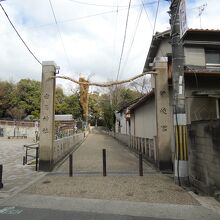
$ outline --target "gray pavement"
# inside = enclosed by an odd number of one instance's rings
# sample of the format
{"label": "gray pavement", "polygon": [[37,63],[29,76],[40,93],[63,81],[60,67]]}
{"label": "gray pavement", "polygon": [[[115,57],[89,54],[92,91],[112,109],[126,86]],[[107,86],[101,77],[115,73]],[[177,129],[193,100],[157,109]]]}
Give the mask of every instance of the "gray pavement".
{"label": "gray pavement", "polygon": [[[144,164],[144,177],[138,177],[138,159],[127,148],[111,137],[103,134],[90,134],[84,142],[73,155],[74,173],[73,177],[68,177],[68,160],[56,170],[43,177],[41,173],[36,173],[28,167],[23,167],[24,170],[28,169],[29,171],[21,171],[22,169],[17,165],[18,159],[14,158],[14,166],[11,160],[11,167],[19,167],[18,172],[18,176],[22,177],[23,172],[31,173],[29,176],[32,181],[28,182],[28,175],[24,175],[29,185],[22,188],[25,189],[0,203],[0,219],[31,219],[35,220],[42,219],[101,219],[105,220],[110,219],[132,219],[136,220],[143,219],[147,219],[157,220],[161,219],[214,220],[220,219],[220,204],[212,198],[198,196],[184,190],[180,187],[174,184],[172,177],[162,174],[148,164]],[[107,152],[107,177],[102,177],[102,148],[106,148]],[[14,180],[10,178],[5,182],[11,186],[13,190],[13,185],[17,185],[21,186],[23,182],[22,178]],[[15,174],[10,169],[7,172],[8,176]],[[11,144],[17,146],[20,152],[18,145],[22,142]],[[9,153],[15,147],[11,147],[11,150],[5,154]]]}
{"label": "gray pavement", "polygon": [[[126,147],[110,136],[105,134],[97,133],[96,134],[92,133],[88,137],[80,147],[73,154],[73,169],[75,174],[102,174],[102,149],[106,149],[107,170],[107,174],[138,174],[138,162],[137,157],[126,148]],[[57,172],[68,173],[69,162],[67,159],[57,170]],[[157,173],[156,169],[150,166],[145,163],[143,169],[144,167],[144,173]]]}
{"label": "gray pavement", "polygon": [[[73,216],[77,213],[86,213],[85,219],[95,219],[93,215],[102,216],[102,220],[109,219],[108,215],[116,217],[122,216],[127,217],[126,219],[132,219],[131,217],[135,217],[133,219],[140,219],[137,217],[145,217],[142,219],[175,219],[198,220],[219,220],[220,215],[216,212],[212,210],[202,206],[188,205],[166,204],[157,203],[137,202],[126,201],[110,200],[91,199],[81,198],[63,197],[59,196],[48,196],[25,194],[20,194],[13,198],[12,198],[5,203],[0,209],[0,214],[2,209],[9,207],[16,207],[13,209],[22,211],[25,217],[27,217],[22,219],[40,219],[35,216],[32,218],[28,218],[28,213],[26,213],[26,207],[36,213],[36,209],[40,212],[36,215],[41,216],[42,209],[46,209],[49,214],[53,215],[58,212],[55,212],[58,210],[64,213],[72,212]],[[0,219],[5,219],[6,214],[0,215]],[[74,219],[74,218],[68,218],[70,219]],[[69,219],[67,218],[63,218],[64,219]],[[22,214],[20,213],[18,216]]]}
{"label": "gray pavement", "polygon": [[[106,199],[144,202],[165,203],[191,205],[199,205],[199,203],[187,192],[180,187],[174,184],[174,179],[162,174],[148,164],[144,163],[144,176],[142,177],[138,176],[138,158],[123,145],[110,136],[103,134],[90,134],[80,147],[73,153],[73,170],[74,175],[71,179],[68,175],[69,160],[65,161],[58,169],[51,174],[49,174],[23,192],[30,194],[52,195],[81,198],[100,199]],[[102,177],[102,149],[106,147],[107,157],[107,177]]]}
{"label": "gray pavement", "polygon": [[45,173],[37,172],[34,171],[35,166],[33,165],[27,165],[23,166],[23,161],[22,159],[24,155],[24,151],[23,146],[25,144],[31,143],[33,141],[30,139],[9,139],[2,137],[0,139],[0,164],[3,164],[3,182],[4,186],[3,189],[0,189],[0,204],[2,200],[11,196],[22,190],[24,187],[32,182],[36,179],[38,179],[42,176],[46,174]]}

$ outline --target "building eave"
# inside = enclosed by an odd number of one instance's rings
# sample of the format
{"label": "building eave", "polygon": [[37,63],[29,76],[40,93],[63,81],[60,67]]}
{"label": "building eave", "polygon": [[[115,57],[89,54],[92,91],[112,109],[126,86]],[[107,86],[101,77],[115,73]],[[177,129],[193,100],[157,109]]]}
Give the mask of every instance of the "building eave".
{"label": "building eave", "polygon": [[216,66],[208,67],[204,66],[200,66],[186,65],[185,68],[184,73],[187,74],[195,74],[206,75],[210,76],[215,75],[220,75],[220,67]]}
{"label": "building eave", "polygon": [[143,72],[149,71],[150,69],[150,63],[152,63],[153,62],[156,55],[161,42],[164,39],[168,39],[170,36],[171,31],[170,30],[166,30],[166,31],[158,33],[155,34],[152,39],[148,53],[145,63],[144,67]]}
{"label": "building eave", "polygon": [[196,45],[211,46],[220,46],[220,42],[218,41],[203,41],[189,40],[184,40],[183,44],[184,46],[189,45]]}

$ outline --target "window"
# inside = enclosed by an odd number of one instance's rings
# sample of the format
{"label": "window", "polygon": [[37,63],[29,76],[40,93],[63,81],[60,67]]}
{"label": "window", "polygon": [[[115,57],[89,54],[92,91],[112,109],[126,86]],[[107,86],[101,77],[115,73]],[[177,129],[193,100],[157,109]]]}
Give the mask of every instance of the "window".
{"label": "window", "polygon": [[205,51],[206,59],[206,65],[215,66],[220,66],[220,50],[207,50]]}

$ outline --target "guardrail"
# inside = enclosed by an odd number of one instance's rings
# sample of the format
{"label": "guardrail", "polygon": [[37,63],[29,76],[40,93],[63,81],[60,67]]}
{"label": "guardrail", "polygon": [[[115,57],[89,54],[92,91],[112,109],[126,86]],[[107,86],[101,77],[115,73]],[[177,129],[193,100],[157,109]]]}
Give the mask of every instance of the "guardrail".
{"label": "guardrail", "polygon": [[[54,164],[56,164],[62,160],[64,158],[71,152],[75,149],[74,148],[78,146],[88,134],[88,132],[81,132],[83,133],[78,133],[71,136],[64,137],[56,140],[54,140],[53,154],[53,158]],[[36,172],[38,170],[39,156],[40,146],[39,148],[39,143],[32,143],[34,144],[29,144],[23,145],[23,146],[25,150],[25,154],[23,157],[23,165],[27,164],[28,165],[29,165],[35,162],[35,168]]]}
{"label": "guardrail", "polygon": [[33,162],[35,161],[35,171],[39,170],[38,169],[39,153],[39,143],[35,143],[33,144],[26,145],[22,146],[25,148],[25,156],[23,156],[23,165],[25,165],[25,164],[29,165]]}
{"label": "guardrail", "polygon": [[144,158],[145,158],[153,163],[156,163],[156,150],[155,143],[154,139],[147,138],[134,136],[130,135],[123,134],[111,132],[109,132],[109,135],[113,136],[113,137],[121,142],[127,146],[133,151],[138,154],[142,154]]}
{"label": "guardrail", "polygon": [[136,151],[136,152],[141,153],[149,160],[151,161],[155,161],[156,160],[156,156],[155,147],[154,139],[144,138],[142,137],[130,136],[130,148],[131,148]]}
{"label": "guardrail", "polygon": [[81,133],[77,133],[72,136],[70,136],[64,137],[60,139],[54,140],[54,148],[53,157],[54,163],[56,163],[61,160],[73,150],[75,146],[76,146],[81,142],[82,142],[84,138],[85,138],[88,133],[89,132],[83,132]]}

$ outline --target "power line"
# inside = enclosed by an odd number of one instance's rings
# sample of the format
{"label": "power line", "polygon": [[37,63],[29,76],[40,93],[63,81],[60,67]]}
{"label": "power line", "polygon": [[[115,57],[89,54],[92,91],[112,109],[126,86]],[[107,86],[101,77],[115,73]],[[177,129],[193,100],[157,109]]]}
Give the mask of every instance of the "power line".
{"label": "power line", "polygon": [[[158,2],[157,13],[155,14],[157,14],[155,18],[154,28],[151,22],[147,11],[145,7],[144,6],[143,0],[141,0],[144,10],[146,14],[152,30],[152,39],[154,36],[155,28],[156,24],[155,26],[156,22],[156,19],[158,14],[159,6],[159,0]],[[164,56],[164,52],[161,47],[160,49],[159,47],[160,53],[161,51],[162,56]]]}
{"label": "power line", "polygon": [[42,64],[39,60],[30,49],[21,36],[13,24],[4,8],[1,3],[0,5],[9,22],[13,28],[20,39],[23,43],[27,49],[39,64],[42,65]]}
{"label": "power line", "polygon": [[[109,7],[113,8],[111,7],[119,8],[119,7],[123,8],[127,8],[128,6],[126,5],[111,5],[99,4],[84,2],[79,1],[75,0],[69,0],[69,1],[79,4],[91,6],[104,7]],[[151,1],[153,2],[143,3],[146,5],[154,4],[158,2],[156,1]],[[131,5],[130,7],[137,7],[141,5],[139,4],[133,4],[135,5]]]}
{"label": "power line", "polygon": [[131,50],[132,49],[135,38],[139,24],[140,20],[143,10],[143,6],[142,6],[139,14],[137,20],[133,35],[132,40],[130,46],[128,50],[127,56],[126,56],[122,70],[122,72],[127,63]]}
{"label": "power line", "polygon": [[65,56],[66,56],[67,62],[70,68],[71,69],[72,69],[71,66],[67,53],[65,48],[61,33],[59,27],[56,17],[55,12],[53,8],[53,6],[51,0],[49,0],[50,5],[53,15],[56,25],[59,35],[61,42],[64,52]]}
{"label": "power line", "polygon": [[144,10],[147,16],[147,18],[149,22],[149,23],[151,26],[151,27],[153,31],[153,26],[150,19],[147,11],[145,7],[144,6],[145,6],[143,0],[141,0],[141,2],[143,6]]}
{"label": "power line", "polygon": [[155,31],[157,18],[158,16],[158,12],[159,8],[160,0],[158,0],[156,12],[154,23],[153,30],[153,36]]}
{"label": "power line", "polygon": [[[63,20],[61,21],[57,21],[58,24],[61,24],[69,22],[73,22],[79,20],[85,19],[87,18],[94,17],[106,14],[116,13],[120,11],[127,10],[124,8],[122,9],[116,10],[112,10],[100,13],[94,14],[89,15],[75,18]],[[42,28],[50,26],[53,26],[54,24],[56,25],[55,21],[54,23],[50,23],[44,24],[38,26],[34,26],[26,28],[26,29],[30,29],[28,30],[33,29]],[[6,33],[0,33],[0,35],[4,34]]]}
{"label": "power line", "polygon": [[[112,62],[112,70],[110,71],[114,72],[116,59],[113,58],[115,58],[117,53],[116,52],[116,39],[117,35],[118,21],[118,6],[116,12],[116,17],[114,31],[113,47],[113,54],[112,59],[113,57]],[[117,6],[118,4],[118,0],[117,1]]]}
{"label": "power line", "polygon": [[129,16],[131,1],[131,0],[129,2],[129,3],[127,15],[125,29],[123,41],[121,53],[119,63],[117,75],[117,79],[118,81],[121,65],[122,59],[124,48],[126,38],[127,30]]}

